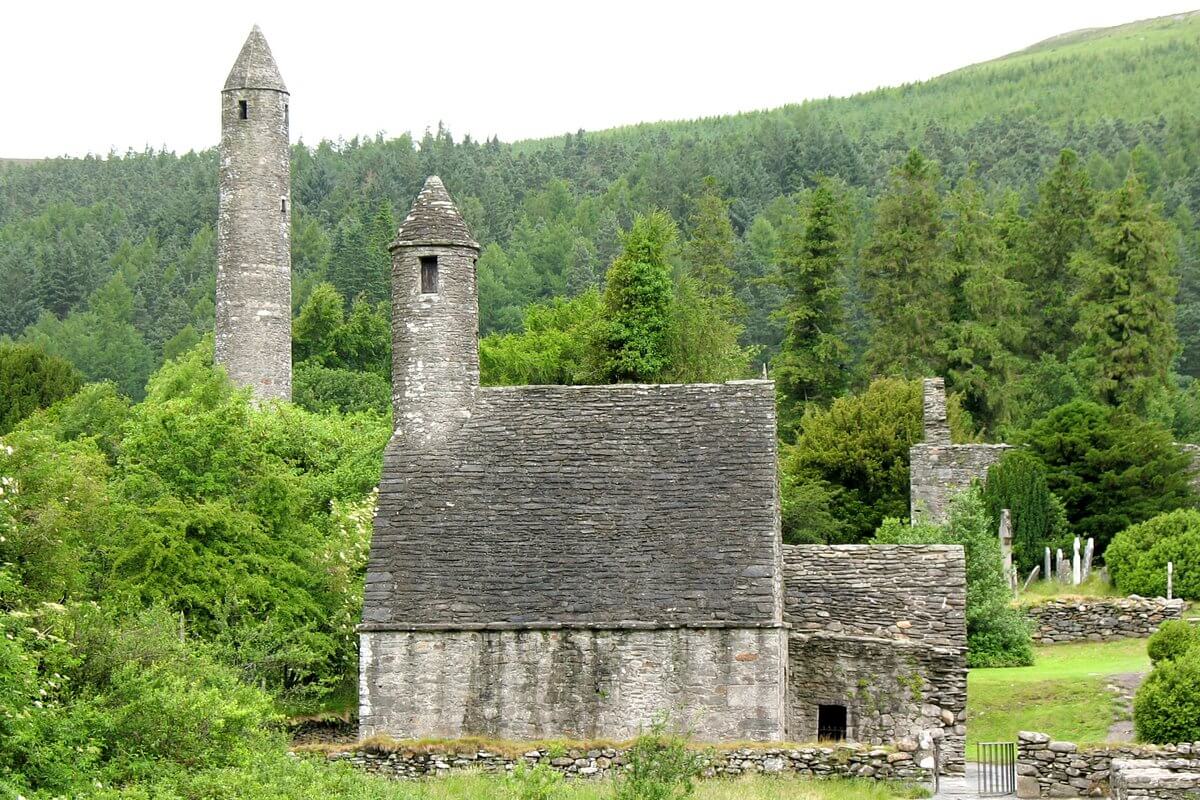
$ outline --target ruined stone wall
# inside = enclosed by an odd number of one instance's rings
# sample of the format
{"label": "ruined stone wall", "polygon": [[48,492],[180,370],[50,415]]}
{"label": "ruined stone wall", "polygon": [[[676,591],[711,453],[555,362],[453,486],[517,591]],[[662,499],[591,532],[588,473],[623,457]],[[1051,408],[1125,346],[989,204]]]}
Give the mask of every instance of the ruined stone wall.
{"label": "ruined stone wall", "polygon": [[1200,795],[1200,764],[1195,765],[1184,758],[1167,761],[1129,759],[1113,759],[1112,764],[1111,795],[1114,800],[1193,800]]}
{"label": "ruined stone wall", "polygon": [[[455,770],[474,770],[494,774],[507,774],[519,764],[545,764],[570,778],[601,779],[615,777],[626,765],[626,750],[611,747],[579,748],[553,751],[544,747],[532,747],[519,757],[468,747],[406,748],[400,744],[394,748],[365,746],[329,753],[327,760],[344,762],[370,773],[406,779],[446,775]],[[931,769],[919,765],[928,762],[929,753],[888,748],[846,744],[837,746],[789,746],[733,749],[719,748],[703,756],[705,777],[735,777],[746,774],[789,775],[820,778],[856,778],[926,783],[932,780]]]}
{"label": "ruined stone wall", "polygon": [[1165,620],[1182,618],[1186,603],[1182,599],[1146,598],[1133,596],[1126,598],[1053,598],[1025,608],[1025,613],[1034,625],[1033,635],[1035,642],[1042,645],[1084,640],[1097,641],[1119,638],[1146,638],[1153,634]]}
{"label": "ruined stone wall", "polygon": [[951,501],[955,495],[971,486],[972,482],[985,480],[989,467],[997,461],[1010,446],[1002,444],[990,444],[932,445],[923,443],[910,447],[910,515],[913,522],[923,519],[939,523],[947,521]]}
{"label": "ruined stone wall", "polygon": [[1160,745],[1112,744],[1084,748],[1072,742],[1053,741],[1047,734],[1023,731],[1018,733],[1017,778],[1017,793],[1020,798],[1090,796],[1108,796],[1112,777],[1112,763],[1114,759],[1132,759],[1152,762],[1164,766],[1173,764],[1178,769],[1200,770],[1200,742]]}
{"label": "ruined stone wall", "polygon": [[627,626],[619,629],[588,628],[363,632],[360,636],[360,738],[384,732],[398,738],[457,738],[469,734],[524,741],[561,737],[580,739],[629,739],[648,729],[661,713],[670,714],[670,723],[702,741],[783,740],[785,727],[784,698],[786,632],[782,627],[736,628],[676,628]]}
{"label": "ruined stone wall", "polygon": [[966,715],[965,609],[966,593],[965,561],[962,547],[946,545],[805,545],[784,547],[785,619],[792,627],[789,644],[788,737],[800,741],[816,737],[819,705],[844,705],[847,709],[849,738],[864,743],[908,743],[928,750],[936,741],[944,766],[954,772],[963,768]]}
{"label": "ruined stone wall", "polygon": [[[251,387],[257,400],[291,399],[291,366],[290,155],[287,92],[260,88],[225,89],[221,96],[221,128],[217,241],[215,361],[225,367],[234,385]],[[242,120],[239,102],[246,102],[247,118]]]}

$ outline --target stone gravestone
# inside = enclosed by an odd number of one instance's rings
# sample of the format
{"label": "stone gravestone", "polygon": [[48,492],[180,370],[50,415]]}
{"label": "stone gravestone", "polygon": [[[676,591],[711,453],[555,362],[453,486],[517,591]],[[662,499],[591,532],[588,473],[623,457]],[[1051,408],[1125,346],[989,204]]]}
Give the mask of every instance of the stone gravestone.
{"label": "stone gravestone", "polygon": [[1011,519],[1011,511],[1006,508],[1001,510],[1001,514],[999,530],[999,537],[1005,578],[1014,594],[1019,583],[1013,561],[1013,555],[1012,551],[1013,539]]}

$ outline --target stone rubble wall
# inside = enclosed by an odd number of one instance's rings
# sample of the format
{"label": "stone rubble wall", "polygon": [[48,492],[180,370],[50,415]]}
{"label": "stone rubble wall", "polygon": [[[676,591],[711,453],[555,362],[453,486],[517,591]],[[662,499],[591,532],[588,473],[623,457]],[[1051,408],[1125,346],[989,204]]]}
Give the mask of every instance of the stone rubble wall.
{"label": "stone rubble wall", "polygon": [[1182,800],[1200,795],[1200,773],[1189,759],[1175,759],[1166,761],[1113,759],[1111,787],[1113,800],[1138,800],[1143,797],[1155,800]]}
{"label": "stone rubble wall", "polygon": [[1122,638],[1146,638],[1156,632],[1164,621],[1182,618],[1186,605],[1182,599],[1146,598],[1134,595],[1127,598],[1056,598],[1026,608],[1025,613],[1034,625],[1033,635],[1035,642],[1042,645],[1078,641],[1100,641]]}
{"label": "stone rubble wall", "polygon": [[1012,446],[1004,444],[934,444],[922,443],[910,447],[910,517],[914,523],[921,520],[943,524],[948,518],[950,503],[955,495],[969,488],[974,481],[985,481],[988,469]]}
{"label": "stone rubble wall", "polygon": [[[785,746],[756,749],[713,750],[707,757],[706,777],[729,777],[758,773],[823,778],[864,778],[901,780],[924,783],[932,780],[933,756],[931,752],[856,745],[841,745],[834,747],[810,746]],[[592,779],[616,776],[625,766],[625,751],[613,748],[581,749],[553,752],[544,748],[532,749],[520,756],[508,756],[484,750],[419,752],[412,749],[359,747],[326,755],[329,761],[344,761],[368,772],[395,778],[410,779],[446,774],[455,770],[471,769],[497,774],[509,773],[520,763],[532,765],[544,762],[571,778]]]}
{"label": "stone rubble wall", "polygon": [[1017,779],[1018,798],[1054,797],[1107,797],[1112,779],[1114,760],[1134,760],[1152,763],[1148,765],[1166,769],[1200,770],[1200,742],[1162,745],[1113,744],[1082,748],[1075,743],[1051,740],[1047,734],[1023,731],[1018,734]]}

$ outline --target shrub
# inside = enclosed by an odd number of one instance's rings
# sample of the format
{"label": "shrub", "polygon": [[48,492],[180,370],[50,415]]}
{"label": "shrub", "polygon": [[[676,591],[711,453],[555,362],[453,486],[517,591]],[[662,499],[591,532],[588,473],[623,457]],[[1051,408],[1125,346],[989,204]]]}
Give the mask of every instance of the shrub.
{"label": "shrub", "polygon": [[884,544],[958,544],[964,546],[966,562],[967,594],[966,602],[967,658],[969,667],[1001,667],[1033,664],[1032,640],[1028,623],[1020,611],[1011,605],[1012,595],[1004,576],[1000,548],[993,521],[984,508],[978,488],[959,494],[952,500],[949,521],[945,526],[925,522],[909,525],[895,518],[886,520],[877,533],[874,542]]}
{"label": "shrub", "polygon": [[561,794],[565,780],[562,774],[543,762],[532,766],[525,763],[518,764],[508,779],[516,800],[553,800]]}
{"label": "shrub", "polygon": [[1164,512],[1192,505],[1195,499],[1188,483],[1188,459],[1173,442],[1170,432],[1156,423],[1144,421],[1126,412],[1079,400],[1057,408],[1030,428],[1021,441],[1047,468],[1047,487],[1062,500],[1075,535],[1095,537],[1097,554],[1104,554],[1111,539],[1122,529]]}
{"label": "shrub", "polygon": [[391,403],[391,386],[387,380],[376,373],[326,367],[312,362],[297,364],[294,375],[294,403],[315,413],[389,412]]}
{"label": "shrub", "polygon": [[1019,572],[1023,575],[1041,562],[1045,546],[1053,548],[1067,546],[1070,536],[1065,511],[1059,499],[1049,491],[1046,480],[1046,469],[1036,457],[1025,451],[1013,450],[1004,454],[999,461],[989,468],[983,494],[983,500],[991,518],[998,520],[1002,509],[1007,508],[1011,511],[1013,530],[1013,558]]}
{"label": "shrub", "polygon": [[0,435],[7,433],[20,421],[38,409],[45,408],[75,392],[82,384],[82,376],[67,360],[48,354],[38,347],[24,344],[0,344],[0,403]]}
{"label": "shrub", "polygon": [[617,780],[615,788],[615,800],[681,800],[693,796],[695,779],[703,768],[703,756],[689,749],[685,737],[668,733],[665,720],[658,720],[649,732],[637,738],[626,753],[626,769]]}
{"label": "shrub", "polygon": [[1111,578],[1121,592],[1146,596],[1165,596],[1167,562],[1174,562],[1174,595],[1188,599],[1200,599],[1200,510],[1181,509],[1162,514],[1144,522],[1129,527],[1117,534],[1106,552],[1105,558]]}
{"label": "shrub", "polygon": [[1200,642],[1200,628],[1185,620],[1168,620],[1161,625],[1158,631],[1153,634],[1148,641],[1147,646],[1148,654],[1152,662],[1157,665],[1160,661],[1175,660]]}
{"label": "shrub", "polygon": [[1136,736],[1141,741],[1157,744],[1200,741],[1200,648],[1192,648],[1179,658],[1160,661],[1137,692],[1134,703],[1134,719]]}
{"label": "shrub", "polygon": [[[797,498],[801,484],[823,482],[833,501],[828,504],[842,531],[837,542],[850,543],[867,541],[885,518],[907,516],[909,501],[909,448],[922,439],[922,392],[919,380],[881,379],[872,382],[863,394],[836,399],[827,410],[811,406],[801,419],[795,445],[784,450],[780,464],[785,484],[791,479]],[[956,400],[952,398],[949,407],[952,430],[960,440],[968,426]]]}

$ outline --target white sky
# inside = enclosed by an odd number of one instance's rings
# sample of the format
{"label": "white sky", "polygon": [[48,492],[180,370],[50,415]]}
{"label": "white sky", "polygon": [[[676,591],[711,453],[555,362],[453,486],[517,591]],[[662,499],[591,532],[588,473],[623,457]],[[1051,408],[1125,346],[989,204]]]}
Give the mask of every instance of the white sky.
{"label": "white sky", "polygon": [[546,2],[467,0],[329,3],[205,0],[198,2],[69,2],[15,0],[0,12],[0,157],[36,157],[165,146],[181,152],[215,145],[219,135],[218,92],[252,24],[262,25],[291,93],[292,137],[310,143],[358,134],[421,132],[443,120],[458,139],[464,134],[510,140],[645,121],[696,117],[772,107],[816,97],[839,96],[925,78],[1008,53],[1060,33],[1184,11],[1198,0],[827,0],[688,2],[601,0]]}

